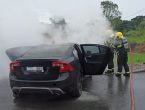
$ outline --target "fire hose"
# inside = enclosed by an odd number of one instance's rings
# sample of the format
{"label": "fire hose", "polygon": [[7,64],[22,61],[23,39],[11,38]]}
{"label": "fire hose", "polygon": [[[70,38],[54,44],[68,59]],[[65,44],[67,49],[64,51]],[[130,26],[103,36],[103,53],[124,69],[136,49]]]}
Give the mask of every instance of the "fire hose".
{"label": "fire hose", "polygon": [[135,110],[135,99],[134,94],[133,81],[133,51],[130,45],[130,61],[131,65],[130,72],[131,73],[130,76],[130,89],[131,103],[131,110]]}

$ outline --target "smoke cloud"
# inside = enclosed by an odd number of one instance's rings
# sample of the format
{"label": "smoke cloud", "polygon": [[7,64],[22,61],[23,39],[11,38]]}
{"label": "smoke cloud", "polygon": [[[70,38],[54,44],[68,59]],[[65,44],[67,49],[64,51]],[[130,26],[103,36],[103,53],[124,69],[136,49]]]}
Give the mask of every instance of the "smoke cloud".
{"label": "smoke cloud", "polygon": [[[102,44],[113,31],[111,29],[107,20],[101,15],[100,4],[96,4],[96,0],[87,1],[89,0],[36,0],[22,0],[24,1],[16,0],[6,0],[4,1],[0,1],[0,8],[1,6],[0,15],[0,62],[1,60],[0,69],[0,78],[9,76],[8,75],[8,71],[9,63],[10,62],[5,53],[5,50],[9,48],[20,46],[37,45],[41,44],[68,43],[97,43]],[[67,23],[68,23],[65,29],[65,31],[59,28],[56,28],[50,25],[47,21],[48,17],[49,18],[53,16],[60,16],[66,19]],[[40,20],[40,18],[45,18],[46,16],[46,19]]]}

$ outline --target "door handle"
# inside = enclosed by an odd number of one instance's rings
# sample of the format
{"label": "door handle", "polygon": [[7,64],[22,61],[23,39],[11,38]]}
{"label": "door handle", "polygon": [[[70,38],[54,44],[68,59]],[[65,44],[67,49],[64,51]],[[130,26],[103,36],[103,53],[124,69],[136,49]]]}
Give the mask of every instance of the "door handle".
{"label": "door handle", "polygon": [[91,58],[93,56],[89,55],[87,56],[85,57],[87,58]]}

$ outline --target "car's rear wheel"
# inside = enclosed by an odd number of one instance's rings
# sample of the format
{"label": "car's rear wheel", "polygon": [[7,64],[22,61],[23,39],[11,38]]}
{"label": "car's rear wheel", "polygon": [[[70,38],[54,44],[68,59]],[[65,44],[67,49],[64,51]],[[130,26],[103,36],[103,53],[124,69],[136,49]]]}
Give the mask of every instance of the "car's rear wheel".
{"label": "car's rear wheel", "polygon": [[76,81],[73,83],[72,87],[72,91],[70,93],[71,96],[75,98],[80,97],[82,93],[82,77],[80,77],[82,76],[78,77]]}
{"label": "car's rear wheel", "polygon": [[13,92],[13,97],[16,98],[20,98],[21,95],[19,94],[21,93]]}
{"label": "car's rear wheel", "polygon": [[17,99],[20,98],[24,97],[26,95],[23,93],[21,93],[13,91],[13,97]]}

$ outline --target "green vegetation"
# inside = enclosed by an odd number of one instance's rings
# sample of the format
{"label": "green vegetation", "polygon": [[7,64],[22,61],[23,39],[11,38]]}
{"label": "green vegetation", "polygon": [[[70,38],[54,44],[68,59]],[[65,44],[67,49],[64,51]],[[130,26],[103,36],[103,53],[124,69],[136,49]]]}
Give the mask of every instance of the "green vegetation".
{"label": "green vegetation", "polygon": [[113,29],[119,28],[118,27],[118,26],[121,22],[120,23],[121,19],[120,21],[121,17],[121,11],[120,13],[118,5],[114,3],[111,1],[107,1],[109,0],[105,1],[102,1],[100,5],[101,5],[103,15],[105,16],[110,23]]}
{"label": "green vegetation", "polygon": [[136,44],[144,43],[145,41],[145,34],[144,36],[138,37],[132,36],[134,37],[129,36],[131,37],[127,37],[128,42],[131,43],[138,43]]}
{"label": "green vegetation", "polygon": [[[121,16],[121,12],[119,10],[119,6],[111,1],[105,0],[106,1],[102,1],[100,5],[101,5],[102,10],[102,14],[107,18],[110,23],[112,28],[116,31],[120,31],[124,33],[126,35],[130,37],[140,37],[145,36],[145,16],[135,16],[137,17],[130,19],[132,20],[122,20]],[[143,40],[141,38],[140,42],[139,39],[137,39],[139,43]],[[131,40],[133,39],[129,38],[130,41],[133,41]]]}
{"label": "green vegetation", "polygon": [[[145,16],[137,16],[133,18],[130,20],[123,20],[121,17],[122,14],[121,13],[119,10],[119,6],[111,1],[107,0],[103,1],[102,1],[100,5],[102,9],[102,13],[110,23],[110,25],[114,31],[118,31],[123,32],[124,36],[127,38],[128,42],[134,44],[134,43],[138,44],[135,46],[139,46],[141,44],[145,44]],[[145,52],[144,54],[142,53],[134,53],[133,56],[133,63],[136,64],[141,63],[145,63]],[[144,52],[145,48],[143,45],[142,47],[137,47],[137,49],[141,50],[136,52]],[[129,64],[131,57],[129,53],[129,55]],[[116,60],[116,59],[117,58],[113,59]]]}
{"label": "green vegetation", "polygon": [[[129,54],[129,63],[130,65],[132,61],[134,65],[135,64],[145,63],[145,54],[141,53],[135,53],[131,54],[133,55]],[[133,59],[133,61],[130,60]]]}

